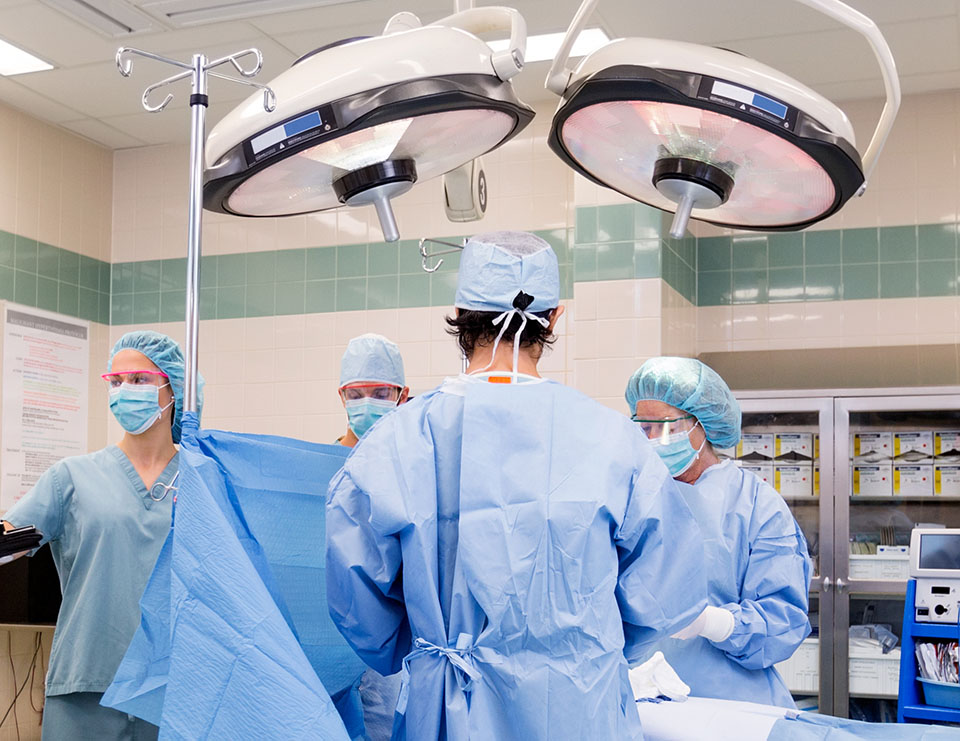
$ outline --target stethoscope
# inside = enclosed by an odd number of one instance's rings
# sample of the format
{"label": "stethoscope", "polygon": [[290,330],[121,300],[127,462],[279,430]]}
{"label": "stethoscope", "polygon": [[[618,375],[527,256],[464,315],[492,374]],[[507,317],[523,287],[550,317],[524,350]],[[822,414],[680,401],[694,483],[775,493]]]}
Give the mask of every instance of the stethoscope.
{"label": "stethoscope", "polygon": [[[179,476],[179,469],[168,485],[161,482],[155,482],[148,492],[151,499],[156,502],[160,502],[163,501],[171,490],[175,491],[179,488],[175,485]],[[158,497],[155,492],[161,492]]]}

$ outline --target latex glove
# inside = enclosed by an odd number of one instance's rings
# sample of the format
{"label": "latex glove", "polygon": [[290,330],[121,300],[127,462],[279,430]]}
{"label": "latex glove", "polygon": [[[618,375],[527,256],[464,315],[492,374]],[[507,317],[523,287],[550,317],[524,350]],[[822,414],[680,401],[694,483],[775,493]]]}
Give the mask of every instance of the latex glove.
{"label": "latex glove", "polygon": [[735,627],[735,619],[733,614],[725,609],[708,605],[694,622],[671,637],[682,640],[688,640],[697,636],[701,636],[713,642],[721,642],[727,639],[732,633]]}
{"label": "latex glove", "polygon": [[657,651],[649,660],[629,671],[630,682],[634,695],[637,700],[656,698],[660,696],[665,696],[672,700],[679,701],[685,700],[690,693],[690,689],[679,677],[666,660],[662,652]]}

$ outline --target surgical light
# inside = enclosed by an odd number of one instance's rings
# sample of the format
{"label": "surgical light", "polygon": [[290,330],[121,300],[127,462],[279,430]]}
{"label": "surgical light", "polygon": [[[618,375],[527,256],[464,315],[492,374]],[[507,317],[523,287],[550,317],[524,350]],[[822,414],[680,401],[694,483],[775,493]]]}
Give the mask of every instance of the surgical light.
{"label": "surgical light", "polygon": [[872,21],[837,0],[798,0],[857,31],[867,39],[881,67],[887,100],[869,145],[861,159],[850,120],[837,106],[803,84],[762,63],[727,50],[674,41],[639,38],[616,39],[589,55],[573,70],[566,68],[576,38],[599,0],[583,0],[547,78],[546,87],[562,97],[548,137],[551,149],[576,171],[595,182],[641,202],[675,214],[670,234],[682,238],[690,217],[733,228],[764,230],[800,230],[837,212],[851,196],[861,195],[901,103],[895,63],[884,39]]}
{"label": "surgical light", "polygon": [[[208,209],[248,217],[287,216],[350,206],[374,205],[387,242],[400,238],[390,201],[411,189],[415,183],[450,172],[511,139],[531,121],[535,112],[516,98],[510,79],[522,69],[526,35],[523,19],[515,10],[499,7],[469,9],[424,27],[412,13],[399,13],[390,20],[381,36],[344,40],[308,54],[269,84],[277,96],[276,111],[265,113],[260,94],[252,96],[223,119],[208,136],[203,205]],[[508,29],[511,37],[506,47],[496,51],[474,34]]]}

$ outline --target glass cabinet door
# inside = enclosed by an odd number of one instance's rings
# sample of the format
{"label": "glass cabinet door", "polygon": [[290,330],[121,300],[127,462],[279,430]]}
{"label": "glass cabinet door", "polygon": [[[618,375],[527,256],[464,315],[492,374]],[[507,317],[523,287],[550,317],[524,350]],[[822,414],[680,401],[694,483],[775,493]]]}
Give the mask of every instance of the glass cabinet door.
{"label": "glass cabinet door", "polygon": [[[833,425],[833,398],[758,398],[744,394],[740,398],[743,414],[741,443],[734,449],[718,452],[736,460],[741,467],[752,472],[775,488],[788,504],[806,538],[813,570],[809,610],[812,632],[792,657],[777,667],[801,709],[831,713],[833,698],[833,652],[824,648],[830,646],[834,621],[831,600],[822,598],[822,590],[833,582],[833,460],[830,447]],[[823,440],[827,440],[826,455],[822,454]]]}
{"label": "glass cabinet door", "polygon": [[886,396],[837,398],[835,414],[836,538],[834,600],[836,636],[848,635],[848,641],[837,640],[835,652],[834,714],[870,721],[895,721],[904,598],[909,571],[909,548],[911,531],[915,526],[960,527],[960,397],[954,394],[919,395],[916,390],[905,390],[900,394]]}

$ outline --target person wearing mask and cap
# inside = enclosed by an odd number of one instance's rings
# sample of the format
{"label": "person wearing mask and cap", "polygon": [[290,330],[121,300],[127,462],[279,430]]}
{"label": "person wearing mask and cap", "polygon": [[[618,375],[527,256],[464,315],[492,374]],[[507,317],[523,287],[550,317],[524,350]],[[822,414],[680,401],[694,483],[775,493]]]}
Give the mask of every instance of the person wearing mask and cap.
{"label": "person wearing mask and cap", "polygon": [[[397,345],[381,335],[369,333],[351,339],[341,360],[339,395],[346,411],[348,422],[347,432],[337,440],[338,444],[353,448],[377,420],[407,400],[409,389],[406,385],[402,357]],[[362,705],[366,735],[369,741],[384,741],[390,738],[400,686],[399,671],[386,676],[373,669],[368,669],[361,678],[358,689]]]}
{"label": "person wearing mask and cap", "polygon": [[808,599],[811,571],[805,537],[779,492],[730,460],[720,462],[713,448],[729,448],[739,443],[741,432],[740,406],[721,377],[704,363],[690,358],[662,357],[649,360],[628,380],[625,396],[633,418],[645,432],[674,477],[685,484],[679,488],[699,524],[705,541],[709,605],[696,621],[659,646],[667,660],[696,696],[745,701],[796,708],[791,693],[773,665],[789,658],[809,634]]}
{"label": "person wearing mask and cap", "polygon": [[60,580],[63,597],[50,656],[42,730],[43,741],[157,739],[157,726],[98,704],[103,693],[110,684],[140,620],[139,601],[171,524],[172,503],[176,489],[185,369],[182,350],[170,337],[151,331],[133,331],[122,336],[112,350],[103,378],[108,388],[110,410],[125,431],[120,443],[90,454],[66,458],[53,465],[5,515],[4,529],[35,525],[50,544]]}
{"label": "person wearing mask and cap", "polygon": [[702,544],[696,523],[650,443],[631,422],[574,390],[539,376],[538,362],[561,315],[557,258],[548,244],[533,234],[499,231],[470,239],[462,251],[454,314],[447,321],[468,361],[467,371],[387,415],[364,436],[330,486],[327,507],[327,590],[331,616],[348,642],[370,666],[386,674],[402,669],[403,678],[393,739],[552,739],[641,739],[642,735],[627,668],[647,658],[657,640],[688,625],[706,607]]}
{"label": "person wearing mask and cap", "polygon": [[379,418],[406,402],[410,389],[406,386],[402,357],[397,345],[382,335],[367,333],[351,339],[341,360],[339,394],[347,415],[348,428],[344,435],[337,439],[337,443],[352,448]]}

